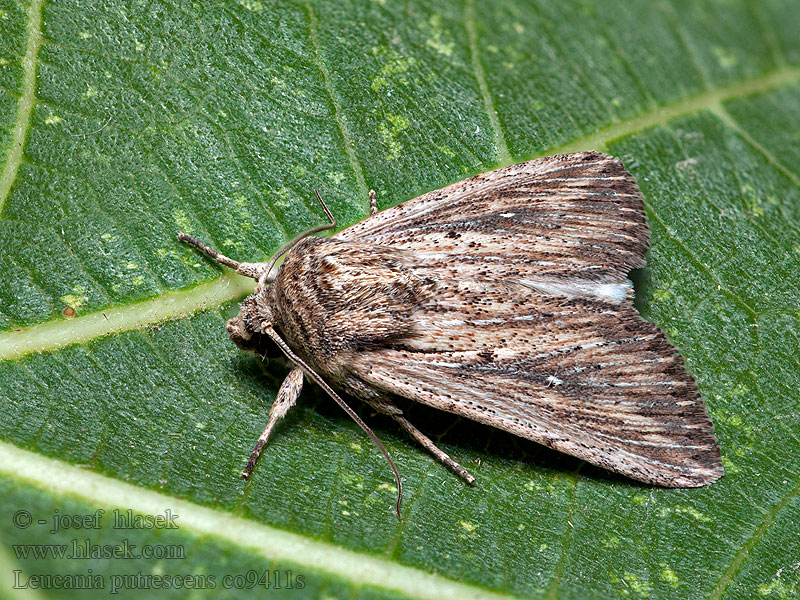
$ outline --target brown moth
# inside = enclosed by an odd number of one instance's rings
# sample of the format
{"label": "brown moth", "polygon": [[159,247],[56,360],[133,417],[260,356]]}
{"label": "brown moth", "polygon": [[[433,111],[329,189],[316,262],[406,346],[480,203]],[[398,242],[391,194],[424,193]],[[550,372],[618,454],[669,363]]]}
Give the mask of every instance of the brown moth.
{"label": "brown moth", "polygon": [[[238,347],[264,354],[277,346],[295,366],[279,390],[266,427],[242,475],[246,480],[274,425],[297,400],[305,374],[322,387],[368,433],[388,459],[398,482],[398,512],[402,492],[398,472],[380,441],[333,389],[340,390],[387,414],[439,460],[471,484],[475,478],[406,419],[393,398],[402,397],[501,429],[637,480],[666,487],[696,487],[715,481],[723,472],[713,428],[694,381],[661,331],[641,318],[632,305],[633,289],[626,273],[644,265],[649,235],[640,190],[619,160],[595,151],[541,158],[481,174],[378,213],[371,191],[372,216],[328,238],[307,235],[335,227],[335,219],[319,199],[332,224],[313,229],[288,244],[268,263],[237,263],[182,233],[180,239],[190,242],[224,265],[258,281],[255,292],[242,302],[239,316],[228,321],[226,330]],[[285,260],[275,273],[274,262],[285,253]]]}

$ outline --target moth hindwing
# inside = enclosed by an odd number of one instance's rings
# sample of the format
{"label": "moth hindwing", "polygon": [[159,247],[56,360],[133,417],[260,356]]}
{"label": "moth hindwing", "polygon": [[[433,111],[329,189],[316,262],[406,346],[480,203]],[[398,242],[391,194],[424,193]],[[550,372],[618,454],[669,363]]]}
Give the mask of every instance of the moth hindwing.
{"label": "moth hindwing", "polygon": [[694,487],[712,482],[723,473],[712,425],[694,382],[675,350],[655,326],[643,320],[632,306],[632,285],[625,275],[643,264],[649,236],[641,194],[633,178],[617,159],[592,151],[537,159],[478,175],[373,215],[329,238],[302,236],[285,247],[286,258],[275,274],[272,263],[237,263],[180,234],[221,262],[259,281],[255,293],[242,303],[241,313],[226,325],[232,340],[243,348],[263,353],[275,344],[296,365],[273,405],[268,425],[244,474],[248,474],[274,423],[295,403],[304,374],[318,383],[358,421],[388,455],[372,433],[333,389],[344,392],[387,414],[446,465],[470,482],[475,479],[406,419],[394,399],[402,397],[507,431],[640,481],[670,487]]}

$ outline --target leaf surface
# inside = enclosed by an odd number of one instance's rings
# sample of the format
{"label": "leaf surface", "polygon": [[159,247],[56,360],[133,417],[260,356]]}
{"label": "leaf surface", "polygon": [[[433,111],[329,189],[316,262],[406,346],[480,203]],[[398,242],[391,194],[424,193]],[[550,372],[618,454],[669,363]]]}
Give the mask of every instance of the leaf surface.
{"label": "leaf surface", "polygon": [[[115,585],[120,597],[135,597],[147,575],[151,594],[183,598],[190,578],[195,596],[240,597],[244,589],[303,597],[406,598],[521,597],[544,598],[790,598],[800,588],[800,473],[800,144],[800,12],[791,0],[671,2],[337,2],[53,2],[0,0],[0,413],[2,581],[5,591],[43,574],[96,575],[104,596]],[[311,385],[278,429],[248,484],[237,479],[287,367],[240,353],[225,337],[224,322],[252,287],[177,243],[176,231],[186,230],[240,261],[266,258],[297,233],[323,221],[312,194],[318,187],[343,227],[367,215],[370,188],[384,208],[472,174],[537,156],[581,149],[599,149],[621,157],[645,195],[652,240],[646,268],[633,274],[639,311],[666,332],[695,374],[718,434],[727,475],[706,489],[670,490],[640,485],[497,431],[414,405],[409,418],[477,476],[476,487],[465,486],[384,419],[364,411],[401,469],[406,497],[400,522],[392,513],[395,492],[387,465],[356,426]],[[160,557],[75,559],[27,555],[22,544],[73,544],[160,548]],[[178,514],[177,529],[115,527],[118,514]],[[105,510],[96,527],[54,527],[53,515],[93,515]],[[52,582],[33,590],[43,597],[86,597]]]}

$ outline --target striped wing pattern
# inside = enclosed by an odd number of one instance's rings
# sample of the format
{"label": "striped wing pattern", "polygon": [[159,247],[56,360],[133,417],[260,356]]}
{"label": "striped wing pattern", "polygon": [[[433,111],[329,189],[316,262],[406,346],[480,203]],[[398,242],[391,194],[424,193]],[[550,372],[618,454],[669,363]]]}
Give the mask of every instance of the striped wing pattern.
{"label": "striped wing pattern", "polygon": [[543,158],[481,174],[419,197],[377,214],[339,233],[336,238],[411,250],[427,263],[438,263],[442,273],[460,277],[488,272],[501,276],[557,280],[624,281],[629,270],[643,265],[649,235],[644,214],[642,198],[635,181],[618,160],[595,151]]}
{"label": "striped wing pattern", "polygon": [[[351,370],[371,387],[494,426],[641,481],[673,487],[697,486],[715,480],[721,473],[719,453],[706,412],[694,382],[661,332],[641,318],[627,300],[617,305],[583,298],[566,298],[513,289],[486,281],[441,281],[436,296],[414,314],[415,334],[389,347],[359,354]],[[474,310],[479,301],[487,308],[483,312]]]}
{"label": "striped wing pattern", "polygon": [[663,334],[641,318],[632,306],[628,270],[643,265],[648,236],[641,196],[634,181],[617,160],[593,151],[540,159],[482,174],[384,211],[337,234],[337,239],[395,248],[411,274],[436,288],[415,308],[411,333],[387,345],[359,351],[348,366],[352,377],[382,394],[398,395],[511,432],[637,480],[675,488],[707,484],[722,475],[719,450],[696,384]]}

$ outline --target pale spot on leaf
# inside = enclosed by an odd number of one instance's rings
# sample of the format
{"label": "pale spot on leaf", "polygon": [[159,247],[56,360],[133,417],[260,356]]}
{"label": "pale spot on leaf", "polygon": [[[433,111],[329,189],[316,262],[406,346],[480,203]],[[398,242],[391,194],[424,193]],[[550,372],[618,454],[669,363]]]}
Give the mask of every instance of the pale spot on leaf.
{"label": "pale spot on leaf", "polygon": [[661,564],[662,568],[660,575],[661,579],[668,583],[672,587],[678,587],[680,583],[680,580],[673,570],[669,566],[664,563]]}
{"label": "pale spot on leaf", "polygon": [[395,85],[408,85],[410,77],[406,74],[416,65],[416,59],[412,57],[405,58],[392,49],[382,46],[372,48],[372,54],[386,60],[381,67],[378,75],[373,78],[370,86],[373,91],[378,92],[383,88]]}
{"label": "pale spot on leaf", "polygon": [[237,0],[237,3],[244,8],[253,12],[257,12],[258,13],[262,12],[264,8],[263,3],[258,0]]}
{"label": "pale spot on leaf", "polygon": [[409,128],[409,124],[408,120],[401,116],[386,113],[385,118],[388,123],[384,122],[379,125],[378,130],[384,144],[388,149],[386,160],[392,161],[398,158],[402,151],[402,146],[397,139],[399,135]]}
{"label": "pale spot on leaf", "polygon": [[455,44],[451,39],[449,32],[444,29],[442,25],[442,19],[440,15],[433,15],[422,25],[421,29],[429,36],[425,43],[426,47],[431,48],[439,54],[448,57],[452,56],[455,48]]}
{"label": "pale spot on leaf", "polygon": [[327,178],[337,186],[343,182],[345,178],[344,173],[338,171],[332,172],[327,173]]}
{"label": "pale spot on leaf", "polygon": [[179,228],[183,231],[190,234],[193,230],[191,223],[185,211],[181,209],[175,209],[172,213],[173,220]]}
{"label": "pale spot on leaf", "polygon": [[61,297],[61,301],[68,306],[74,309],[76,312],[87,303],[89,299],[87,294],[88,288],[83,285],[76,285],[72,287],[72,294],[68,294]]}
{"label": "pale spot on leaf", "polygon": [[470,522],[463,520],[459,521],[459,523],[465,530],[471,533],[472,533],[477,529],[476,525]]}
{"label": "pale spot on leaf", "polygon": [[726,48],[720,47],[714,47],[712,51],[720,66],[726,69],[734,68],[738,63],[738,59],[731,51]]}

